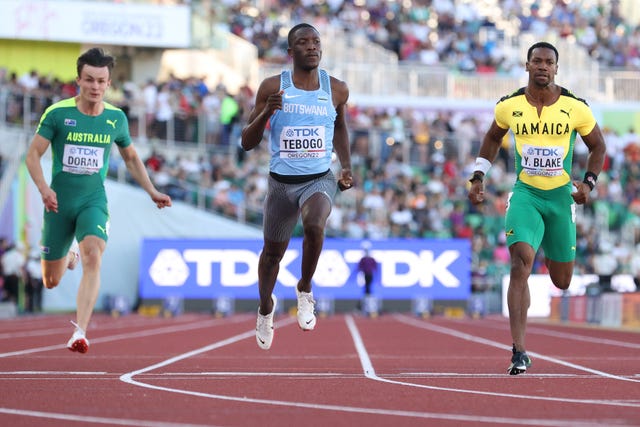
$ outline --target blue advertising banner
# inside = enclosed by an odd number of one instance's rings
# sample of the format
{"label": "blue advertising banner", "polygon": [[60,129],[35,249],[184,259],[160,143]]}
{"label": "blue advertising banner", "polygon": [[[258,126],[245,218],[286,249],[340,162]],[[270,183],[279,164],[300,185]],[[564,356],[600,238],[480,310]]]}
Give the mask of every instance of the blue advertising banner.
{"label": "blue advertising banner", "polygon": [[[175,295],[188,299],[210,299],[222,296],[251,299],[258,297],[257,270],[262,241],[253,239],[244,240],[210,239],[147,239],[143,240],[139,274],[139,292],[141,298],[162,298]],[[372,291],[375,296],[385,299],[412,299],[418,296],[425,296],[433,299],[466,300],[471,292],[471,255],[470,242],[465,239],[391,239],[367,242],[370,254],[378,263]],[[363,294],[363,280],[357,269],[357,265],[364,253],[363,240],[326,238],[313,281],[313,288],[315,296],[328,296],[338,299],[360,299]],[[293,238],[280,264],[280,269],[274,294],[295,296],[294,289],[300,277],[301,250],[302,238]]]}

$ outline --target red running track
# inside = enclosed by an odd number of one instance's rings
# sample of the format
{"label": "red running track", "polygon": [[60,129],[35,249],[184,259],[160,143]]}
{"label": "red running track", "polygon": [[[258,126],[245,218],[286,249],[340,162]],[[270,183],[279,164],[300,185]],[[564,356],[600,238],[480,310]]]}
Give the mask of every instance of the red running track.
{"label": "red running track", "polygon": [[166,427],[213,426],[238,427],[269,426],[394,426],[640,426],[640,332],[533,323],[528,328],[528,348],[534,364],[527,374],[516,376],[505,375],[510,356],[508,321],[501,317],[478,319],[421,318],[404,314],[388,314],[374,319],[347,313],[319,319],[316,330],[302,333],[293,317],[278,315],[273,346],[268,352],[258,348],[254,340],[255,314],[238,314],[225,318],[189,313],[173,318],[153,318],[131,315],[117,318],[96,314],[87,333],[92,345],[86,355],[69,352],[64,346],[72,331],[69,315],[45,315],[0,321],[0,426],[143,426]]}

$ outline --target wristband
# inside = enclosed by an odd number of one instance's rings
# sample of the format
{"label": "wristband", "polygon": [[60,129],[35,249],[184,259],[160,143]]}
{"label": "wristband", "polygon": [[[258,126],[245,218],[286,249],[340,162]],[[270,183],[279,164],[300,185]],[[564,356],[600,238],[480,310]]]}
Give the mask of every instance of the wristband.
{"label": "wristband", "polygon": [[598,178],[596,174],[592,172],[588,171],[587,171],[584,176],[583,182],[587,184],[590,188],[591,192],[595,187]]}
{"label": "wristband", "polygon": [[490,168],[491,168],[492,164],[490,161],[485,158],[481,157],[477,157],[476,160],[475,167],[475,171],[479,171],[483,173],[483,175],[486,175]]}
{"label": "wristband", "polygon": [[474,182],[478,181],[482,183],[484,175],[479,172],[474,172],[474,173],[471,179],[469,179],[469,182],[473,184]]}

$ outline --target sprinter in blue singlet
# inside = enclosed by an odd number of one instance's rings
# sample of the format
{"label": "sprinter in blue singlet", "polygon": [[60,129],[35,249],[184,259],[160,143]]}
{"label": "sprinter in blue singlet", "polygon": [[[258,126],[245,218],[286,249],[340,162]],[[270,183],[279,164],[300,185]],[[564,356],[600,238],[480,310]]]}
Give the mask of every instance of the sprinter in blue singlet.
{"label": "sprinter in blue singlet", "polygon": [[[242,148],[249,151],[261,143],[265,129],[269,125],[269,147],[271,155],[269,185],[264,205],[264,246],[260,257],[258,270],[260,302],[257,321],[256,338],[259,347],[266,350],[270,348],[273,338],[273,320],[277,301],[273,293],[279,269],[279,264],[286,251],[296,223],[301,217],[304,236],[301,275],[296,287],[298,324],[304,332],[314,329],[316,321],[311,281],[323,246],[325,226],[337,187],[344,191],[352,186],[350,151],[345,113],[349,92],[347,85],[318,67],[323,53],[318,30],[304,22],[293,27],[288,34],[288,55],[293,59],[293,69],[265,79],[258,89],[255,106],[242,133]],[[340,171],[337,180],[330,168],[334,150],[340,163]]]}

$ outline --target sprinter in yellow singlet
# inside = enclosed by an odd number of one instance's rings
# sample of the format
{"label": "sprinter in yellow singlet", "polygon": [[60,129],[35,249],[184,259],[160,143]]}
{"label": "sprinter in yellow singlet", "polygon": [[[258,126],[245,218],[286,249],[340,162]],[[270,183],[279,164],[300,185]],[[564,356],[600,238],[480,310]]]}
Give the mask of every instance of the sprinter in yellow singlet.
{"label": "sprinter in yellow singlet", "polygon": [[[555,84],[554,79],[558,69],[558,50],[547,42],[538,42],[530,47],[527,54],[526,70],[529,76],[527,86],[501,99],[496,105],[494,120],[484,138],[480,148],[468,195],[473,205],[483,202],[483,179],[497,155],[505,134],[510,130],[515,135],[515,167],[517,178],[508,202],[505,223],[505,230],[511,258],[510,281],[507,295],[512,341],[512,358],[507,372],[511,375],[523,374],[532,363],[525,349],[525,333],[530,297],[528,283],[537,250],[542,246],[551,280],[557,288],[564,290],[569,287],[574,268],[576,239],[576,217],[575,204],[583,204],[587,201],[601,171],[606,150],[603,135],[587,103],[564,88]],[[587,171],[582,181],[572,181],[571,174],[574,146],[578,133],[588,148]]]}

